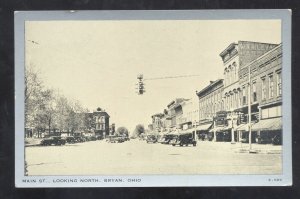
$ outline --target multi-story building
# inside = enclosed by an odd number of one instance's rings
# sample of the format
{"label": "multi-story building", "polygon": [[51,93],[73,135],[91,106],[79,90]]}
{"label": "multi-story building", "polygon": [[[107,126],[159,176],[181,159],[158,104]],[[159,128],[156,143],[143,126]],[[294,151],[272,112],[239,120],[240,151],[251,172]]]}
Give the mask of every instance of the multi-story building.
{"label": "multi-story building", "polygon": [[183,112],[182,111],[182,107],[180,103],[187,100],[188,99],[180,98],[176,98],[176,99],[172,101],[167,105],[168,111],[168,115],[167,119],[170,120],[170,124],[169,128],[173,129],[178,128],[180,128],[180,124],[178,123],[177,122],[181,116]]}
{"label": "multi-story building", "polygon": [[[282,78],[281,74],[282,64],[282,45],[280,44],[275,47],[243,67],[241,69],[239,73],[239,85],[244,91],[240,101],[244,102],[240,108],[241,111],[248,115],[247,105],[250,99],[252,116],[252,121],[256,122],[252,127],[253,134],[252,135],[253,141],[264,142],[269,143],[274,136],[279,136],[281,140],[282,123],[281,119],[282,113]],[[249,90],[250,88],[250,97],[248,94]],[[251,75],[249,79],[249,71]]]}
{"label": "multi-story building", "polygon": [[[224,67],[224,91],[223,95],[224,103],[224,109],[228,112],[227,116],[228,122],[229,126],[224,129],[224,133],[230,133],[231,141],[233,142],[238,139],[238,134],[234,133],[234,129],[238,127],[238,119],[242,113],[244,113],[246,109],[247,103],[246,98],[247,92],[247,88],[243,86],[239,83],[240,79],[239,77],[240,71],[244,69],[246,65],[264,54],[277,46],[277,44],[272,44],[256,42],[246,41],[238,41],[238,43],[231,43],[225,50],[220,53],[220,56],[222,59]],[[253,112],[258,113],[258,106],[254,107],[253,105]],[[245,109],[240,109],[244,107]]]}
{"label": "multi-story building", "polygon": [[223,93],[224,101],[224,107],[227,111],[231,110],[232,111],[238,109],[242,105],[246,103],[245,101],[240,101],[241,96],[245,93],[241,88],[239,82],[239,75],[240,70],[244,68],[244,66],[273,48],[277,46],[276,44],[269,44],[256,42],[244,41],[238,41],[238,43],[231,43],[225,50],[220,53],[220,58],[221,56],[224,66],[224,95]]}
{"label": "multi-story building", "polygon": [[179,126],[179,128],[185,130],[190,128],[197,125],[195,124],[198,124],[199,120],[199,104],[197,99],[195,98],[190,98],[192,99],[185,100],[180,103],[182,110],[182,114],[178,115],[177,119],[177,123]]}
{"label": "multi-story building", "polygon": [[[199,125],[197,128],[198,133],[204,133],[206,137],[207,136],[209,128],[212,126],[214,117],[216,116],[217,112],[224,110],[223,94],[224,86],[224,81],[223,79],[219,79],[215,81],[211,81],[210,84],[200,91],[196,93],[199,99]],[[215,135],[212,137],[214,138],[217,136]]]}
{"label": "multi-story building", "polygon": [[93,128],[96,136],[103,139],[104,138],[109,135],[109,119],[110,117],[106,111],[101,109],[102,108],[97,108],[97,110],[93,112],[93,119],[95,122],[93,124]]}

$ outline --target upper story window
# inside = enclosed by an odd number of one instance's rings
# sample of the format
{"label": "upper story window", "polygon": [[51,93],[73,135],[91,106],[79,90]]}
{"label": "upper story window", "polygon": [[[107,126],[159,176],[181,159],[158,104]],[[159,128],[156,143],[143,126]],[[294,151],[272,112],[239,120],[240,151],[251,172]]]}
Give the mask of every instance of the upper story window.
{"label": "upper story window", "polygon": [[265,100],[266,98],[266,82],[265,78],[262,78],[262,100]]}
{"label": "upper story window", "polygon": [[233,62],[232,67],[233,65],[234,73],[234,80],[236,81],[238,78],[238,72],[236,62]]}
{"label": "upper story window", "polygon": [[258,101],[257,100],[257,95],[256,86],[256,82],[254,81],[252,85],[253,101],[254,102]]}
{"label": "upper story window", "polygon": [[278,73],[277,74],[277,95],[280,96],[282,95],[282,81],[281,72],[280,72]]}
{"label": "upper story window", "polygon": [[245,105],[246,105],[246,99],[247,101],[246,94],[246,89],[247,88],[243,87],[242,92],[242,104]]}
{"label": "upper story window", "polygon": [[274,96],[274,79],[272,74],[270,75],[269,76],[269,98],[273,98]]}

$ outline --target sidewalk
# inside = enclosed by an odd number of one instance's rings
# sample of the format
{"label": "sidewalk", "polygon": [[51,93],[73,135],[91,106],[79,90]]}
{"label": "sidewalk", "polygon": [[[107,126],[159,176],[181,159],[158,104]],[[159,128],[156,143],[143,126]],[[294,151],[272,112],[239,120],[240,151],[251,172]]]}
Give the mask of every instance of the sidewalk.
{"label": "sidewalk", "polygon": [[197,144],[200,147],[205,150],[209,150],[224,151],[231,151],[237,153],[250,153],[269,154],[281,154],[282,152],[282,146],[280,145],[265,144],[261,144],[253,143],[252,145],[252,149],[253,150],[249,151],[249,144],[247,143],[242,143],[238,142],[234,144],[232,144],[229,142],[220,142],[202,141],[198,141]]}
{"label": "sidewalk", "polygon": [[25,138],[25,147],[30,146],[35,146],[40,145],[42,138]]}
{"label": "sidewalk", "polygon": [[282,152],[282,145],[263,144],[261,144],[253,143],[251,147],[253,149],[249,150],[249,144],[247,143],[238,143],[235,145],[239,145],[240,147],[235,150],[235,152],[240,153],[252,153],[269,154],[281,154]]}

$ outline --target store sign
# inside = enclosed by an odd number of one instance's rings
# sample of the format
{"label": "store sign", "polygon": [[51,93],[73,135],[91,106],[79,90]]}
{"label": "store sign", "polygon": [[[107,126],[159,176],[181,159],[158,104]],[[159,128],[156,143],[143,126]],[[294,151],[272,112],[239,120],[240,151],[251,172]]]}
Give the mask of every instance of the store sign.
{"label": "store sign", "polygon": [[227,123],[227,112],[225,111],[221,111],[216,113],[215,121],[217,126],[219,126],[226,125]]}

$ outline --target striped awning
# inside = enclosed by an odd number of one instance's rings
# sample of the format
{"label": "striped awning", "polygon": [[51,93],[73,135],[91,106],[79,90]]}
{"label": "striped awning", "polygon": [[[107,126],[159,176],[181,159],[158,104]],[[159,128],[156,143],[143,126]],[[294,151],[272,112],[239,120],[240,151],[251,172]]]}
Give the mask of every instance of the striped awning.
{"label": "striped awning", "polygon": [[196,130],[200,131],[203,130],[208,130],[212,125],[212,123],[208,123],[208,124],[201,125],[196,128]]}
{"label": "striped awning", "polygon": [[258,131],[275,130],[281,130],[282,128],[282,118],[280,117],[278,118],[265,119],[261,120],[253,125],[252,128],[253,131]]}

